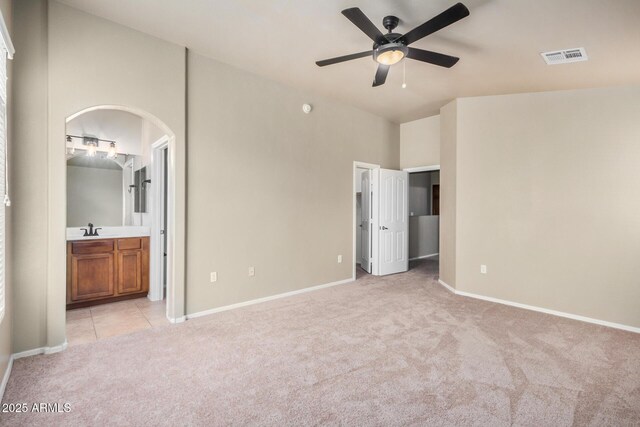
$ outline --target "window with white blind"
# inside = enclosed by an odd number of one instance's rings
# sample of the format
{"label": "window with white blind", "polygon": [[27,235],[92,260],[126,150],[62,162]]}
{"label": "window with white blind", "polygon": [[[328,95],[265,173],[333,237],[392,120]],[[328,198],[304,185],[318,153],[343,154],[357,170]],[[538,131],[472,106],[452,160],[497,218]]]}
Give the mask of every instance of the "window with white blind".
{"label": "window with white blind", "polygon": [[5,311],[5,263],[6,259],[5,240],[6,235],[5,228],[6,207],[10,205],[8,184],[7,125],[7,60],[12,58],[14,51],[5,23],[4,18],[0,12],[0,194],[4,201],[0,205],[0,323],[4,319]]}

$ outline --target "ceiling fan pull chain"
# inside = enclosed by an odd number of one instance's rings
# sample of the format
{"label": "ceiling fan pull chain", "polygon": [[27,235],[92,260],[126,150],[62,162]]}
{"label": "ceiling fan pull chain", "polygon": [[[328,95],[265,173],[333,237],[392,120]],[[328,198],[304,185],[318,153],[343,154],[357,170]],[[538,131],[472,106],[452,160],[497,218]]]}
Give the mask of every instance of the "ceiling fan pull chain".
{"label": "ceiling fan pull chain", "polygon": [[406,61],[403,61],[403,80],[402,87],[403,89],[407,87],[406,80]]}

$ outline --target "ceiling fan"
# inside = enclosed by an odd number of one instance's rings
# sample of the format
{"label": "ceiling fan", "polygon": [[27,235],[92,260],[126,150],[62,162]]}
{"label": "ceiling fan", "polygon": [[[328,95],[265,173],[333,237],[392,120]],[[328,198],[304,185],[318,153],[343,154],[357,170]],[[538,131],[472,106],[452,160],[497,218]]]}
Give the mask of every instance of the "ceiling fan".
{"label": "ceiling fan", "polygon": [[360,9],[356,7],[343,10],[342,14],[374,41],[372,50],[324,60],[315,62],[320,67],[365,57],[370,56],[379,64],[373,81],[373,88],[385,83],[390,66],[400,62],[403,58],[407,58],[429,63],[440,66],[450,68],[458,62],[459,58],[435,52],[409,47],[409,45],[443,28],[456,22],[470,14],[468,9],[463,3],[458,3],[426,22],[403,35],[393,32],[399,22],[399,18],[392,16],[386,16],[383,20],[383,26],[388,30],[388,34],[383,34]]}

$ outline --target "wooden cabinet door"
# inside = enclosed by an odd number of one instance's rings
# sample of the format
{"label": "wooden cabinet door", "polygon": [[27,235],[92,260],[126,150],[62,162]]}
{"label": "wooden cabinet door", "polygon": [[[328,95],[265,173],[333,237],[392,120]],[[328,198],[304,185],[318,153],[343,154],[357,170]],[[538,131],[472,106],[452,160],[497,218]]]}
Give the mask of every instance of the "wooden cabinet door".
{"label": "wooden cabinet door", "polygon": [[100,254],[92,254],[72,255],[71,264],[71,284],[70,288],[72,301],[79,301],[101,297],[113,296],[115,291],[114,286],[114,253],[102,253]]}
{"label": "wooden cabinet door", "polygon": [[122,251],[118,252],[118,294],[124,294],[143,291],[142,284],[142,251],[138,250],[136,251]]}

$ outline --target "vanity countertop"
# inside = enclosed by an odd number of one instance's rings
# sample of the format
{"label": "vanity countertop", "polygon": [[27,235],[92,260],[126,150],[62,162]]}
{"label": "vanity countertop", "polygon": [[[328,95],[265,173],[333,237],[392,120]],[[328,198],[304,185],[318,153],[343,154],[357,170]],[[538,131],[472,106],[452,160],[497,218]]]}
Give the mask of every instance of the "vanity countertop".
{"label": "vanity countertop", "polygon": [[109,239],[116,238],[139,237],[145,237],[150,235],[150,227],[138,226],[114,226],[110,227],[106,226],[104,227],[96,226],[101,229],[98,232],[99,236],[83,236],[84,232],[81,228],[89,228],[87,227],[73,227],[67,228],[67,241],[86,240]]}

